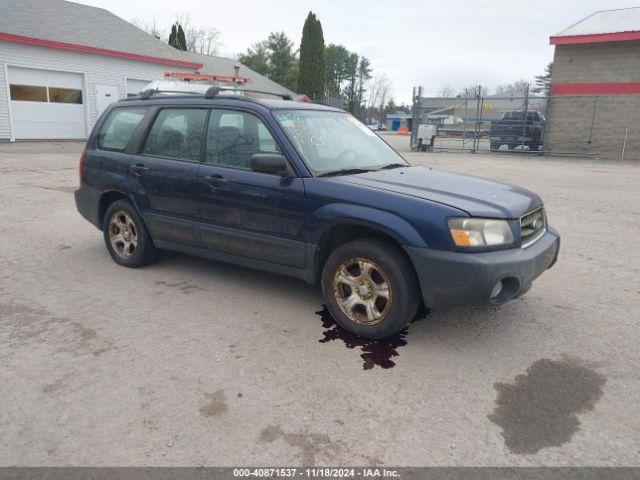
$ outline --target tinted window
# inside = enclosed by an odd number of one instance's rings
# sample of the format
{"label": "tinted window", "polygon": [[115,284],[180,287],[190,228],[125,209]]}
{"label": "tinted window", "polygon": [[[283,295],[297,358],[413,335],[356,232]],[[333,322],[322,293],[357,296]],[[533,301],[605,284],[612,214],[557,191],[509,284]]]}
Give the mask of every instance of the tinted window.
{"label": "tinted window", "polygon": [[11,100],[16,101],[26,101],[43,102],[47,102],[47,91],[46,87],[37,86],[19,85],[15,85],[11,84],[10,87],[10,92]]}
{"label": "tinted window", "polygon": [[76,89],[63,88],[55,87],[49,87],[49,102],[59,103],[82,104],[82,90]]}
{"label": "tinted window", "polygon": [[98,147],[104,149],[119,151],[125,150],[135,130],[147,111],[147,108],[117,108],[111,112],[103,125],[98,137]]}
{"label": "tinted window", "polygon": [[203,109],[164,109],[158,115],[147,138],[143,154],[189,160],[198,160],[203,133],[204,121],[207,111]]}
{"label": "tinted window", "polygon": [[[524,118],[525,112],[506,112],[503,117],[504,120],[518,120],[522,121],[525,117]],[[536,121],[540,119],[537,112],[527,112],[527,120],[532,121]]]}
{"label": "tinted window", "polygon": [[207,162],[224,165],[250,169],[250,159],[253,154],[262,153],[282,153],[272,135],[262,121],[254,115],[248,113],[225,110],[213,110],[211,116],[207,136]]}

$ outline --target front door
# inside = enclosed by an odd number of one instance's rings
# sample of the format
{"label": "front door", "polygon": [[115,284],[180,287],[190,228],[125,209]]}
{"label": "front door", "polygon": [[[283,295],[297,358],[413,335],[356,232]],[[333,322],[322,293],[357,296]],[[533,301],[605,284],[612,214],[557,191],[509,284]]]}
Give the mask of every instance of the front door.
{"label": "front door", "polygon": [[141,153],[135,156],[130,165],[131,173],[142,187],[143,193],[143,200],[140,205],[153,238],[157,240],[190,245],[200,246],[197,232],[198,212],[196,179],[198,170],[201,145],[204,135],[204,126],[207,110],[194,108],[164,108],[159,111],[150,130]]}
{"label": "front door", "polygon": [[198,174],[198,187],[201,236],[206,247],[213,250],[299,268],[305,268],[305,246],[304,239],[305,218],[304,185],[301,178],[258,173],[250,170],[250,157],[256,153],[281,153],[281,149],[264,123],[254,114],[237,110],[216,109],[211,112],[206,139],[206,161],[200,167]]}
{"label": "front door", "polygon": [[98,118],[110,104],[119,101],[119,89],[117,85],[95,84],[94,88],[96,105],[97,114]]}

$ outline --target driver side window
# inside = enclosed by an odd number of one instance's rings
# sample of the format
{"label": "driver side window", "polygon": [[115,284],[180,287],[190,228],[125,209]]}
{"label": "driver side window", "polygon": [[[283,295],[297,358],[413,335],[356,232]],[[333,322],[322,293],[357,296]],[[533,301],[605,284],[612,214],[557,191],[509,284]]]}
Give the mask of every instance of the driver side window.
{"label": "driver side window", "polygon": [[238,168],[249,169],[251,156],[260,153],[274,153],[281,154],[280,148],[268,129],[260,119],[253,114],[237,111],[219,109],[221,110],[213,110],[210,117],[207,138],[206,161],[213,164]]}

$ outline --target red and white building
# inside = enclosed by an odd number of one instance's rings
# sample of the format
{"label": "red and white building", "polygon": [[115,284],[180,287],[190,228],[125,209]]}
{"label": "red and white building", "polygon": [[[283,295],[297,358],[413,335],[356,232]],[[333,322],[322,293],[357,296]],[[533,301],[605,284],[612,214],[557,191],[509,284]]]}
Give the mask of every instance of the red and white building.
{"label": "red and white building", "polygon": [[640,158],[640,7],[623,9],[599,11],[580,21],[550,38],[550,43],[556,46],[551,83],[551,98],[547,129],[546,149],[558,152],[583,152],[610,158],[621,158],[623,151],[625,159]]}
{"label": "red and white building", "polygon": [[249,78],[249,88],[276,93],[294,95],[294,93],[244,66],[237,70],[238,62],[231,59],[194,54],[179,51],[106,10],[61,0],[0,0],[0,142],[27,139],[85,139],[98,117],[109,104],[127,96],[137,94],[148,82],[164,79],[165,72],[200,73],[223,76],[238,75]]}

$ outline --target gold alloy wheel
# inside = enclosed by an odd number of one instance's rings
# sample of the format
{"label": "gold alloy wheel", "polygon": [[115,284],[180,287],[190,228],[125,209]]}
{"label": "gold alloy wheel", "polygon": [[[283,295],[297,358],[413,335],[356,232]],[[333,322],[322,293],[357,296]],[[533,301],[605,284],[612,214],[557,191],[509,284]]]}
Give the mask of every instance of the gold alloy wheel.
{"label": "gold alloy wheel", "polygon": [[110,218],[108,228],[109,241],[113,249],[121,258],[126,259],[130,258],[135,252],[138,242],[138,234],[136,226],[130,216],[125,211],[116,211]]}
{"label": "gold alloy wheel", "polygon": [[390,310],[392,303],[392,293],[389,280],[383,270],[375,263],[368,259],[357,257],[342,262],[337,269],[333,282],[333,292],[336,300],[341,309],[353,322],[363,325],[376,325],[384,319]]}

